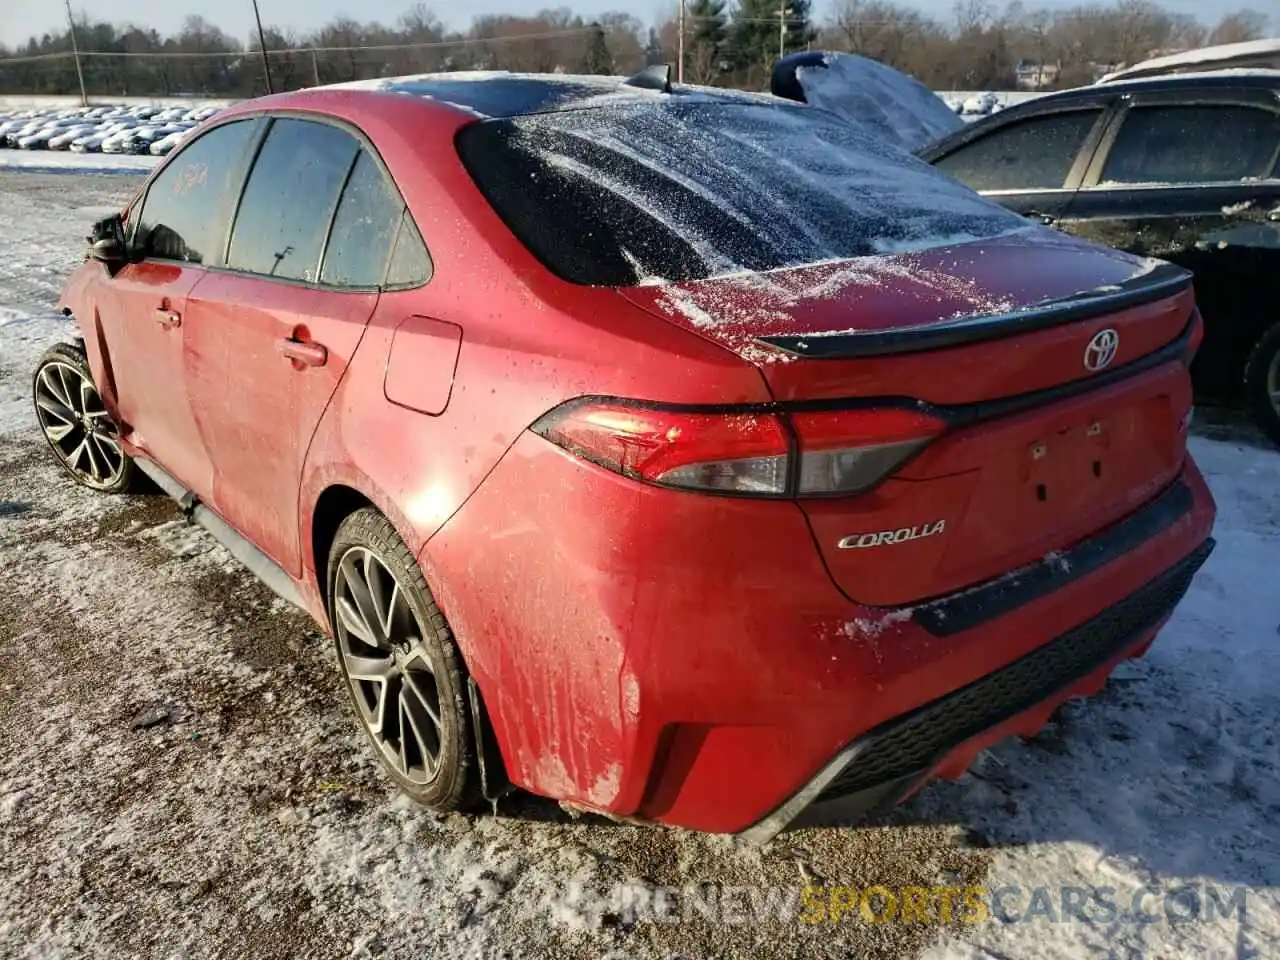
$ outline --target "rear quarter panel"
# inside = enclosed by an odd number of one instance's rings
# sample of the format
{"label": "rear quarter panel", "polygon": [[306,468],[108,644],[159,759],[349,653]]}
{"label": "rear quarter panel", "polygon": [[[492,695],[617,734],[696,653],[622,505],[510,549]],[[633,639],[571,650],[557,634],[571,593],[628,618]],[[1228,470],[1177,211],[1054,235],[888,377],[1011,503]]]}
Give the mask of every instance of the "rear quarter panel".
{"label": "rear quarter panel", "polygon": [[[335,94],[316,98],[333,114],[356,124],[370,137],[396,180],[435,264],[430,282],[414,290],[384,293],[344,380],[332,400],[309,451],[299,503],[303,544],[311,542],[313,508],[323,490],[334,484],[348,485],[365,494],[389,517],[415,555],[476,488],[521,433],[548,409],[577,396],[599,394],[676,402],[762,402],[769,396],[757,370],[722,348],[647,315],[611,290],[573,286],[552,276],[522,247],[477,191],[454,151],[453,135],[468,119],[455,110],[405,97]],[[411,315],[444,322],[462,329],[449,405],[438,417],[387,400],[385,389],[395,330]]]}

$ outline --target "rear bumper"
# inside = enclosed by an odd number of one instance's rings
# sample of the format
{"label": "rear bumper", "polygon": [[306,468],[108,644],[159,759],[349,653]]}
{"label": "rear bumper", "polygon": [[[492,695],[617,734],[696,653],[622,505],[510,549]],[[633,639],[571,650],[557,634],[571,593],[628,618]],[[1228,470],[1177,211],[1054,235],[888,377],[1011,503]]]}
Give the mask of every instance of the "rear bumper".
{"label": "rear bumper", "polygon": [[[1142,652],[1187,585],[1148,594],[1150,585],[1181,570],[1189,581],[1211,532],[1214,510],[1209,490],[1189,458],[1176,486],[1051,563],[1000,579],[1000,595],[970,591],[911,609],[872,608],[850,602],[834,585],[818,554],[803,513],[795,503],[698,496],[633,482],[575,457],[531,434],[523,436],[466,505],[424,546],[419,559],[485,700],[508,774],[517,786],[585,808],[705,831],[765,836],[809,808],[851,798],[863,810],[902,797],[927,776],[958,773],[967,751],[1044,719],[1061,698],[1088,692],[1120,659]],[[997,710],[961,720],[937,707],[990,677],[1013,677],[1073,642],[1088,649],[1081,659],[1053,654],[1052,670],[1026,681]],[[898,740],[927,715],[931,733],[905,752]],[[862,776],[872,747],[893,761],[873,779]],[[980,596],[984,609],[968,609],[966,597]]]}
{"label": "rear bumper", "polygon": [[1213,549],[1214,541],[1208,538],[1191,554],[1118,603],[996,671],[866,733],[844,749],[785,804],[740,835],[753,842],[764,842],[789,825],[823,821],[832,817],[859,818],[906,798],[941,769],[965,769],[980,749],[1010,733],[1038,729],[1053,709],[1072,696],[1094,691],[1119,662],[1141,652],[1186,593],[1193,578]]}

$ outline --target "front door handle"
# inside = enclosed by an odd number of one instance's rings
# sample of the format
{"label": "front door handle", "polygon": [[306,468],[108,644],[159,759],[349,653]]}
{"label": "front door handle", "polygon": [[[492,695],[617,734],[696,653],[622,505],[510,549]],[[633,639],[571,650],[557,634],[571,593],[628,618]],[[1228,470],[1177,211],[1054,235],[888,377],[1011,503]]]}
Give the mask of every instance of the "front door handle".
{"label": "front door handle", "polygon": [[1056,216],[1039,211],[1033,210],[1029,210],[1024,215],[1026,218],[1034,220],[1043,225],[1052,225],[1058,220]]}
{"label": "front door handle", "polygon": [[181,315],[177,312],[165,307],[159,307],[154,310],[153,316],[156,321],[166,328],[178,328],[181,324]]}
{"label": "front door handle", "polygon": [[309,366],[323,366],[327,361],[327,349],[321,344],[310,342],[304,342],[289,338],[278,341],[278,347],[281,355],[290,360]]}

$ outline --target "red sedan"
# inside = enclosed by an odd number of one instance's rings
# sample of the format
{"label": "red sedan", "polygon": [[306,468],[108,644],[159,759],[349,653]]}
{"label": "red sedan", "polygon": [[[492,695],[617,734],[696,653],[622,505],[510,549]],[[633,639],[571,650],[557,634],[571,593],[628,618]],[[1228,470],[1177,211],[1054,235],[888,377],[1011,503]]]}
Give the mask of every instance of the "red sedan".
{"label": "red sedan", "polygon": [[670,86],[654,75],[621,79],[450,74],[280,95],[223,111],[166,160],[120,217],[102,222],[63,299],[84,340],[51,349],[34,375],[37,414],[53,452],[80,482],[118,492],[146,473],[274,589],[331,630],[358,719],[389,776],[411,797],[437,809],[461,808],[515,786],[593,811],[763,839],[804,818],[860,815],[906,797],[932,776],[957,774],[995,738],[1034,731],[1063,699],[1095,690],[1117,663],[1146,649],[1209,553],[1214,504],[1185,447],[1192,402],[1187,367],[1203,335],[1187,273],[1035,227],[908,155],[815,108],[762,96]]}

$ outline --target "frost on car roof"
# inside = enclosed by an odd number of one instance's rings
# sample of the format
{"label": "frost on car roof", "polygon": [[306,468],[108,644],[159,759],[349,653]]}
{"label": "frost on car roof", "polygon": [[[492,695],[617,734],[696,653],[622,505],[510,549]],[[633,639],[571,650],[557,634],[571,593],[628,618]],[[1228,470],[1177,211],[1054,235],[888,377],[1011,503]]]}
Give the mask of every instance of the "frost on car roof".
{"label": "frost on car roof", "polygon": [[985,199],[896,146],[826,112],[776,99],[738,103],[668,97],[655,102],[623,99],[595,109],[540,114],[472,124],[459,135],[458,151],[477,185],[522,242],[554,272],[571,282],[608,286],[701,279],[745,271],[756,272],[846,258],[915,250],[985,238],[1029,227],[1026,220]]}
{"label": "frost on car roof", "polygon": [[1098,82],[1103,83],[1170,73],[1198,72],[1218,68],[1262,68],[1270,70],[1280,69],[1280,38],[1265,39],[1206,47],[1151,59],[1103,76]]}
{"label": "frost on car roof", "polygon": [[324,89],[357,89],[428,97],[483,117],[500,118],[586,108],[624,102],[652,102],[660,98],[707,99],[729,102],[760,102],[762,95],[726,90],[674,85],[666,93],[628,84],[627,78],[611,76],[512,73],[500,71],[462,71],[383,78],[330,85]]}

